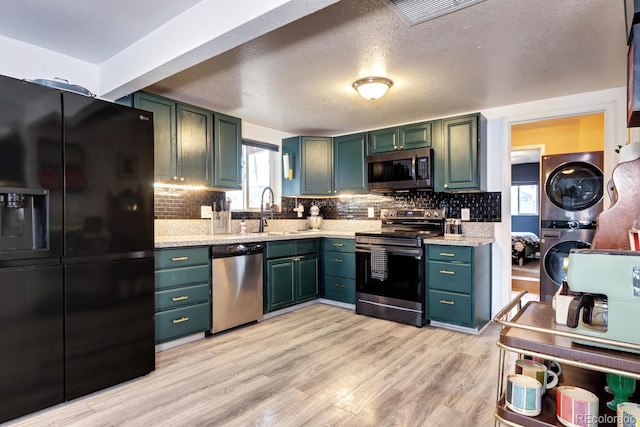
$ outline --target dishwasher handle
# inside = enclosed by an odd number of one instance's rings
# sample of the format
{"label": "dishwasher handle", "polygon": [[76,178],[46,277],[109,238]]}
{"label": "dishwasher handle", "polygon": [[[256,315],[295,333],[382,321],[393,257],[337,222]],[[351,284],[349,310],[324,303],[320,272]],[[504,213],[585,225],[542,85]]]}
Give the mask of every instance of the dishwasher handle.
{"label": "dishwasher handle", "polygon": [[264,252],[264,243],[242,243],[240,244],[220,245],[212,246],[211,253],[213,259],[219,258],[260,254]]}

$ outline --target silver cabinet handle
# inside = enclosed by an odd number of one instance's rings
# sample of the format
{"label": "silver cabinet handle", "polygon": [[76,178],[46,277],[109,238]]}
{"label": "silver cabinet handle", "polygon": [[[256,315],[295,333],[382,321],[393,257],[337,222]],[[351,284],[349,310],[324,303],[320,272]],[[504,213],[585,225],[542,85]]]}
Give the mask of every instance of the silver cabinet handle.
{"label": "silver cabinet handle", "polygon": [[187,256],[183,256],[179,257],[173,257],[172,256],[171,261],[175,262],[180,261],[185,261],[189,259],[189,257]]}
{"label": "silver cabinet handle", "polygon": [[442,274],[453,275],[455,275],[455,272],[453,271],[443,270],[438,271]]}
{"label": "silver cabinet handle", "polygon": [[335,283],[334,286],[339,288],[343,288],[344,286],[344,285],[339,283]]}
{"label": "silver cabinet handle", "polygon": [[179,297],[172,297],[172,300],[173,302],[186,300],[190,298],[187,296],[181,296]]}
{"label": "silver cabinet handle", "polygon": [[455,254],[451,253],[444,253],[442,252],[438,255],[442,256],[451,257],[455,257]]}
{"label": "silver cabinet handle", "polygon": [[342,243],[333,243],[333,246],[339,247],[343,247],[345,245]]}
{"label": "silver cabinet handle", "polygon": [[334,259],[331,261],[338,263],[342,263],[345,261],[342,259]]}
{"label": "silver cabinet handle", "polygon": [[455,302],[453,301],[441,299],[439,302],[442,304],[453,305],[455,305]]}

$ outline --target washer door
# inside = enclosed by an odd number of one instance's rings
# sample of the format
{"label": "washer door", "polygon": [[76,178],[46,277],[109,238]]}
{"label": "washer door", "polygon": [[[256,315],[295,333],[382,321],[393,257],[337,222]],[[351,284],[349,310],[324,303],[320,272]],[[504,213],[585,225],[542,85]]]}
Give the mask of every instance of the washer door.
{"label": "washer door", "polygon": [[567,211],[579,211],[587,209],[598,203],[603,198],[603,174],[596,166],[588,163],[580,162],[569,162],[558,167],[549,174],[545,187],[546,194],[549,200],[556,206]]}
{"label": "washer door", "polygon": [[563,283],[561,282],[566,279],[567,273],[565,269],[565,260],[569,255],[570,249],[587,249],[591,247],[590,243],[579,241],[562,241],[552,246],[545,254],[543,264],[545,271],[550,278],[559,286]]}

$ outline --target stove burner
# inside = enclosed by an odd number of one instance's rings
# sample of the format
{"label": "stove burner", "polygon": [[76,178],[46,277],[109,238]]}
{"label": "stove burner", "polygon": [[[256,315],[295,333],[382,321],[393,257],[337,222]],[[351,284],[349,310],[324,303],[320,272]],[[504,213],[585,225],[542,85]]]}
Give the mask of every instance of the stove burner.
{"label": "stove burner", "polygon": [[[390,244],[390,238],[397,244],[401,244],[398,239],[404,239],[404,245],[418,246],[422,244],[422,239],[440,236],[444,234],[444,227],[445,221],[443,209],[382,209],[380,216],[382,222],[382,226],[380,232],[356,232],[356,243],[377,243],[384,241],[385,244]],[[376,238],[380,240],[376,242]]]}

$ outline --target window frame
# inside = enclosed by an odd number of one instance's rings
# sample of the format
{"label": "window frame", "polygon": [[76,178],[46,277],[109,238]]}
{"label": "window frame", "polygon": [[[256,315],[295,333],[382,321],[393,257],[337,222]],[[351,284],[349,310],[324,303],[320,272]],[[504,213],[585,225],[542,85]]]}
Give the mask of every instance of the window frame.
{"label": "window frame", "polygon": [[[269,152],[269,181],[268,186],[270,186],[274,192],[274,203],[279,204],[281,199],[280,192],[280,185],[277,185],[279,174],[276,166],[279,159],[280,146],[274,144],[248,139],[242,139],[242,159],[241,166],[242,190],[235,190],[242,192],[242,206],[238,207],[231,204],[231,211],[248,212],[260,212],[260,206],[254,207],[250,207],[250,191],[248,187],[249,181],[247,161],[248,161],[248,147],[258,148]],[[261,186],[258,188],[265,188]]]}
{"label": "window frame", "polygon": [[[540,182],[530,181],[532,182],[513,182],[511,185],[511,216],[540,216]],[[536,187],[535,213],[523,213],[521,210],[521,198],[520,200],[521,187]],[[514,213],[513,204],[514,206],[514,188],[518,188],[517,189],[515,200],[517,204],[517,209]]]}

